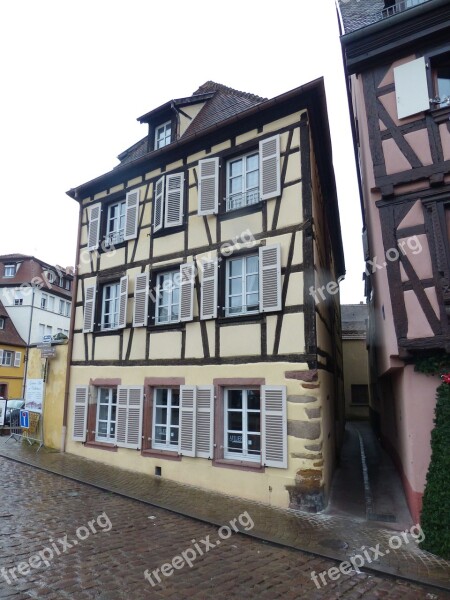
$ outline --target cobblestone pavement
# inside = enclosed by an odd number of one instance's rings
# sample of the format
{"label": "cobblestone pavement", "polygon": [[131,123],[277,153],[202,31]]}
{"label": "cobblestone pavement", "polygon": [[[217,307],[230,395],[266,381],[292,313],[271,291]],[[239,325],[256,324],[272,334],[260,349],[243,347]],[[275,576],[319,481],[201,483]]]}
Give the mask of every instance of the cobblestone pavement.
{"label": "cobblestone pavement", "polygon": [[[204,600],[212,598],[231,600],[245,598],[298,600],[303,598],[312,599],[418,599],[439,600],[450,599],[450,593],[388,577],[365,573],[341,576],[333,582],[327,577],[327,584],[318,589],[311,579],[311,572],[320,573],[336,566],[336,562],[299,551],[274,545],[207,524],[51,474],[4,458],[0,458],[1,497],[0,514],[0,598],[16,600],[42,599],[49,600],[71,599],[78,600],[137,600],[144,599]],[[252,527],[253,514],[236,513],[235,527],[242,531]],[[176,557],[180,557],[168,576],[152,572]],[[154,585],[143,576],[147,568]],[[190,556],[192,567],[185,564]],[[183,551],[186,559],[182,566]]]}

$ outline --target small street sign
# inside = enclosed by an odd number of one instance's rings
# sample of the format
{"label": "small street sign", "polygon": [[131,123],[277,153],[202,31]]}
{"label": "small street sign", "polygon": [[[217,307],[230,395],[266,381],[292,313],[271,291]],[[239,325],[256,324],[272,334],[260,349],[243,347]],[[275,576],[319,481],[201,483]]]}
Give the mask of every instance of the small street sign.
{"label": "small street sign", "polygon": [[20,427],[28,429],[29,427],[29,411],[25,410],[21,410],[20,413]]}
{"label": "small street sign", "polygon": [[41,349],[41,358],[55,358],[56,356],[56,347],[47,346],[42,348]]}
{"label": "small street sign", "polygon": [[44,335],[42,339],[44,345],[45,344],[51,344],[52,340],[52,335]]}

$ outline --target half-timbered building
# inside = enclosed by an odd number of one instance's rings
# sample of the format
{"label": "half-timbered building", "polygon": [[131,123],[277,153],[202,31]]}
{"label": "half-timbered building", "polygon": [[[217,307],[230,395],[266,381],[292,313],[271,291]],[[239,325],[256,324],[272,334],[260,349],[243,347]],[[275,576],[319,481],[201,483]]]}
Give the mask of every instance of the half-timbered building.
{"label": "half-timbered building", "polygon": [[138,119],[149,128],[144,138],[119,156],[120,164],[111,171],[68,192],[80,205],[78,261],[67,416],[67,451],[102,462],[276,505],[319,510],[326,505],[343,420],[339,304],[336,284],[329,301],[316,305],[314,290],[320,278],[336,283],[344,268],[323,80],[318,80],[269,100],[207,81],[192,96],[171,100]]}
{"label": "half-timbered building", "polygon": [[373,419],[401,472],[412,516],[418,520],[430,456],[430,440],[435,402],[436,379],[414,372],[414,359],[426,352],[448,352],[450,347],[449,292],[450,275],[449,244],[450,219],[450,4],[446,0],[362,0],[358,2],[340,2],[344,33],[342,38],[362,184],[366,270],[366,290],[370,307],[370,347],[372,371],[371,404]]}

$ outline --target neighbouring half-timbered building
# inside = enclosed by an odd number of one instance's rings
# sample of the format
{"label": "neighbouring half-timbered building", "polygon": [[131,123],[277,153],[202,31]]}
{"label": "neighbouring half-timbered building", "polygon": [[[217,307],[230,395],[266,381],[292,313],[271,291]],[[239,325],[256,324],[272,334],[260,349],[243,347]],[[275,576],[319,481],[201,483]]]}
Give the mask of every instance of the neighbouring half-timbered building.
{"label": "neighbouring half-timbered building", "polygon": [[312,292],[321,280],[336,282],[344,272],[343,257],[323,80],[318,80],[269,100],[208,81],[189,97],[172,100],[138,119],[149,127],[145,138],[120,155],[117,168],[68,192],[80,205],[78,263],[67,415],[66,451],[98,461],[284,507],[299,507],[316,512],[326,505],[343,419],[339,294],[317,306]]}
{"label": "neighbouring half-timbered building", "polygon": [[370,309],[369,338],[372,370],[371,405],[374,420],[401,473],[411,512],[415,519],[419,518],[426,474],[430,458],[430,434],[433,424],[437,379],[414,372],[414,360],[428,352],[448,352],[450,347],[450,126],[450,4],[445,0],[362,0],[358,2],[340,2],[344,31],[342,39],[361,175],[366,246],[366,288]]}

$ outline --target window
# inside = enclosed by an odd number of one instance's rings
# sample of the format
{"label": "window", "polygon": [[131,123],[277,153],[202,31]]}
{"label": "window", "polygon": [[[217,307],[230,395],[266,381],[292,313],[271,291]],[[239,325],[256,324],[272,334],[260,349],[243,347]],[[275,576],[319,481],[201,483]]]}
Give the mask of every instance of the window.
{"label": "window", "polygon": [[4,277],[14,277],[16,273],[16,265],[14,264],[9,264],[4,266]]}
{"label": "window", "polygon": [[239,258],[229,259],[226,264],[226,287],[225,312],[226,316],[238,315],[250,313],[254,313],[259,311],[259,259],[258,255],[252,255]]}
{"label": "window", "polygon": [[0,352],[0,365],[3,366],[12,366],[13,362],[13,352],[11,351],[6,351],[6,350]]}
{"label": "window", "polygon": [[224,403],[225,414],[224,423],[224,458],[233,459],[240,459],[260,462],[261,456],[261,399],[259,390],[235,389],[226,389]]}
{"label": "window", "polygon": [[184,209],[184,172],[163,176],[155,182],[153,192],[153,202],[154,206],[153,217],[153,230],[155,233],[164,227],[165,229],[183,225]]}
{"label": "window", "polygon": [[154,149],[156,150],[165,146],[171,143],[171,129],[172,129],[170,120],[169,121],[155,128],[155,136]]}
{"label": "window", "polygon": [[102,304],[101,327],[102,330],[114,329],[118,328],[119,310],[120,284],[118,283],[105,284],[103,288]]}
{"label": "window", "polygon": [[256,152],[228,161],[227,166],[226,211],[231,211],[260,202],[259,183],[259,153]]}
{"label": "window", "polygon": [[369,404],[369,390],[367,385],[351,384],[351,403],[354,405],[359,405],[364,406]]}
{"label": "window", "polygon": [[70,302],[65,302],[65,316],[70,316],[70,312],[71,306]]}
{"label": "window", "polygon": [[105,243],[108,246],[118,244],[124,241],[125,224],[126,202],[124,201],[123,201],[108,205],[107,216]]}
{"label": "window", "polygon": [[0,317],[0,330],[3,330],[5,327],[5,319],[4,317]]}
{"label": "window", "polygon": [[155,324],[163,324],[179,322],[180,318],[180,270],[175,271],[159,273],[156,280],[156,297],[155,320]]}
{"label": "window", "polygon": [[41,309],[47,309],[48,303],[48,298],[47,294],[42,294],[41,299]]}
{"label": "window", "polygon": [[65,289],[69,291],[70,291],[71,287],[71,281],[68,279],[66,279],[65,282]]}
{"label": "window", "polygon": [[48,282],[53,283],[55,279],[55,276],[53,272],[49,271],[45,272]]}
{"label": "window", "polygon": [[179,448],[179,434],[180,394],[178,389],[155,389],[154,397],[153,416],[153,430],[152,434],[153,442],[152,446],[155,448],[173,450]]}
{"label": "window", "polygon": [[435,103],[441,108],[450,106],[450,58],[447,54],[445,57],[439,58],[433,62],[434,70],[433,68],[434,86],[434,90],[437,97],[435,99]]}
{"label": "window", "polygon": [[16,292],[15,295],[14,302],[14,306],[22,306],[23,304],[23,298],[20,292]]}
{"label": "window", "polygon": [[117,400],[117,388],[99,388],[98,391],[97,412],[96,433],[96,441],[107,442],[114,442],[116,438],[116,422]]}

